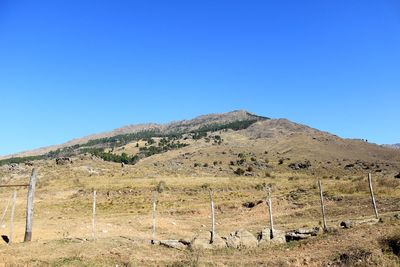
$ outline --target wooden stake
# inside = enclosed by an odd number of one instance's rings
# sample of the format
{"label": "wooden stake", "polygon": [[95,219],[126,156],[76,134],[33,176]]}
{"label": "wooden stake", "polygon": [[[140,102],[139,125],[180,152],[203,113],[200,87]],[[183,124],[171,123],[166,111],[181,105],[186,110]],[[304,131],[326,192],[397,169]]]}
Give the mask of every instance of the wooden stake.
{"label": "wooden stake", "polygon": [[13,241],[13,237],[14,233],[13,234],[14,222],[14,218],[16,202],[17,193],[16,190],[14,190],[12,200],[11,216],[10,219],[10,232],[9,243],[10,245]]}
{"label": "wooden stake", "polygon": [[96,240],[96,201],[97,193],[95,189],[93,192],[93,201],[92,214],[93,212],[92,221],[92,234],[93,240]]}
{"label": "wooden stake", "polygon": [[24,242],[30,242],[32,238],[32,224],[33,220],[34,204],[34,197],[36,185],[36,179],[37,173],[35,168],[34,168],[31,175],[30,180],[28,191],[27,203],[26,218],[26,226],[25,231]]}
{"label": "wooden stake", "polygon": [[152,225],[152,244],[155,244],[156,238],[156,208],[157,196],[157,192],[155,191],[153,191],[153,202]]}
{"label": "wooden stake", "polygon": [[324,231],[327,231],[327,227],[325,211],[324,202],[323,194],[323,190],[322,185],[320,180],[319,179],[318,184],[320,192],[321,209],[323,220],[323,227]]}
{"label": "wooden stake", "polygon": [[368,178],[369,186],[372,202],[374,210],[376,220],[377,219],[379,219],[379,216],[376,204],[373,188],[372,181],[372,176],[370,172],[368,175]]}
{"label": "wooden stake", "polygon": [[272,203],[271,188],[269,187],[267,188],[268,194],[267,203],[269,211],[270,230],[271,231],[270,234],[271,239],[275,238],[274,237],[274,229],[273,218],[272,207]]}
{"label": "wooden stake", "polygon": [[211,227],[211,238],[210,243],[212,244],[214,242],[216,233],[215,226],[215,211],[214,207],[213,192],[211,189],[209,192],[210,197],[211,209]]}

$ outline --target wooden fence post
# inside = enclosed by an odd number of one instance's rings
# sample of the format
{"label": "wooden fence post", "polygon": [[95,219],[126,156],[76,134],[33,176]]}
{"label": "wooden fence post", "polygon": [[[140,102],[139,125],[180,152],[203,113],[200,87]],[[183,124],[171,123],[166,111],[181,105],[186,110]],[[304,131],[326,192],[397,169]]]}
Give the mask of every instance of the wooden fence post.
{"label": "wooden fence post", "polygon": [[212,244],[214,242],[216,233],[215,226],[215,213],[214,204],[213,195],[213,191],[210,189],[209,193],[211,206],[211,238],[210,243]]}
{"label": "wooden fence post", "polygon": [[373,188],[372,181],[372,176],[370,172],[368,175],[369,191],[370,189],[371,198],[374,210],[376,220],[377,219],[379,219],[379,216],[376,204]]}
{"label": "wooden fence post", "polygon": [[155,191],[153,191],[153,202],[152,219],[152,238],[151,243],[154,244],[155,244],[156,240],[156,208],[157,196],[157,192]]}
{"label": "wooden fence post", "polygon": [[270,238],[273,239],[274,237],[274,228],[273,219],[272,206],[272,202],[271,189],[269,186],[267,189],[268,195],[267,199],[267,203],[269,211],[270,230]]}
{"label": "wooden fence post", "polygon": [[37,173],[35,168],[34,168],[31,175],[30,180],[28,191],[27,203],[26,218],[26,226],[25,231],[24,242],[30,242],[32,238],[32,224],[33,220],[34,202],[34,197],[36,185],[36,179]]}
{"label": "wooden fence post", "polygon": [[323,222],[323,227],[324,231],[327,231],[327,227],[325,211],[324,203],[323,190],[321,182],[321,180],[318,180],[318,184],[320,192],[321,211],[322,212]]}
{"label": "wooden fence post", "polygon": [[14,229],[14,218],[16,202],[17,192],[18,191],[14,190],[12,200],[12,205],[10,219],[10,232],[9,243],[10,245],[13,241]]}
{"label": "wooden fence post", "polygon": [[97,194],[96,190],[93,190],[93,199],[92,216],[92,234],[93,240],[96,240],[96,202]]}

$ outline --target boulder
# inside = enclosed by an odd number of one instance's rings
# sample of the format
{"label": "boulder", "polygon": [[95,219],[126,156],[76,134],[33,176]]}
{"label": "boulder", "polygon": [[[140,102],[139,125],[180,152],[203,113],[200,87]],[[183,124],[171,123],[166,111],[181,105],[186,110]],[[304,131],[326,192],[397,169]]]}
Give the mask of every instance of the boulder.
{"label": "boulder", "polygon": [[66,157],[59,157],[61,158],[56,158],[56,164],[59,165],[63,165],[72,164],[72,160],[70,158]]}
{"label": "boulder", "polygon": [[241,249],[242,248],[252,248],[257,247],[258,243],[257,239],[254,235],[249,232],[245,230],[241,230],[230,233],[229,235],[226,239],[226,243],[229,248]]}
{"label": "boulder", "polygon": [[190,244],[190,248],[195,249],[193,250],[213,249],[218,249],[225,248],[227,247],[226,242],[222,238],[217,235],[214,237],[214,241],[211,245],[211,232],[206,232],[202,233],[193,238],[193,239]]}
{"label": "boulder", "polygon": [[285,232],[280,230],[274,230],[271,238],[271,229],[267,227],[268,228],[264,228],[261,233],[258,234],[259,245],[274,244],[282,244],[286,243],[286,239]]}
{"label": "boulder", "polygon": [[353,227],[353,222],[351,221],[344,221],[340,223],[340,225],[342,228],[349,229]]}

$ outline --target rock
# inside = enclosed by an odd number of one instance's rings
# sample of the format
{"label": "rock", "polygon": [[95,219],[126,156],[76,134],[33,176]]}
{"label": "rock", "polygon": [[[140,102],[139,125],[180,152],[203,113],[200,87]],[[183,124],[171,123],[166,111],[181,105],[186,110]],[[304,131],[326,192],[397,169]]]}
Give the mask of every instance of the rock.
{"label": "rock", "polygon": [[56,158],[56,164],[59,165],[63,165],[72,164],[72,162],[70,158],[66,157],[59,157],[61,158]]}
{"label": "rock", "polygon": [[252,201],[246,202],[242,204],[243,207],[251,209],[257,206],[258,205],[263,203],[263,201],[261,200],[257,201]]}
{"label": "rock", "polygon": [[305,234],[301,234],[293,232],[289,232],[287,233],[286,234],[286,239],[289,241],[297,241],[307,239],[311,237],[311,235]]}
{"label": "rock", "polygon": [[353,222],[348,220],[349,221],[344,221],[340,223],[340,225],[342,228],[349,229],[353,227]]}
{"label": "rock", "polygon": [[186,239],[180,239],[179,242],[187,246],[189,246],[191,242],[190,240]]}
{"label": "rock", "polygon": [[356,226],[365,224],[372,225],[379,223],[381,221],[378,219],[364,219],[362,220],[349,220],[342,222],[341,222],[340,226],[346,229],[352,228]]}
{"label": "rock", "polygon": [[273,234],[273,238],[271,238],[271,229],[267,227],[268,228],[264,228],[261,233],[258,234],[259,245],[265,245],[270,243],[275,244],[282,244],[286,243],[286,236],[284,231],[278,230],[274,230]]}
{"label": "rock", "polygon": [[180,250],[185,250],[187,247],[187,245],[186,245],[181,242],[177,240],[163,240],[165,241],[160,241],[160,245],[163,246],[170,248],[172,248]]}
{"label": "rock", "polygon": [[394,177],[398,179],[400,179],[400,173],[394,176]]}
{"label": "rock", "polygon": [[212,244],[210,243],[211,237],[211,232],[206,232],[202,233],[197,236],[192,240],[189,247],[195,250],[210,249],[216,249],[225,248],[227,247],[226,242],[222,238],[217,235],[215,236],[214,241]]}
{"label": "rock", "polygon": [[309,169],[307,168],[311,167],[311,165],[310,161],[306,160],[305,162],[301,162],[293,163],[289,164],[288,167],[294,170]]}
{"label": "rock", "polygon": [[317,236],[321,231],[322,230],[318,227],[314,227],[316,228],[300,228],[296,230],[297,233],[302,234],[307,234],[313,236]]}
{"label": "rock", "polygon": [[269,241],[271,241],[271,243],[276,244],[285,244],[286,242],[286,233],[283,231],[278,230],[274,230],[273,234],[273,238]]}
{"label": "rock", "polygon": [[8,236],[4,235],[1,235],[1,237],[5,243],[6,242],[8,245],[10,241]]}
{"label": "rock", "polygon": [[316,236],[321,233],[321,229],[317,227],[315,228],[302,228],[287,232],[286,235],[286,240],[289,241],[295,241],[307,239],[311,237]]}
{"label": "rock", "polygon": [[257,247],[258,243],[257,239],[254,235],[249,232],[245,230],[241,230],[234,232],[230,233],[228,237],[226,239],[226,243],[229,248],[234,248],[238,249],[245,248],[252,248]]}

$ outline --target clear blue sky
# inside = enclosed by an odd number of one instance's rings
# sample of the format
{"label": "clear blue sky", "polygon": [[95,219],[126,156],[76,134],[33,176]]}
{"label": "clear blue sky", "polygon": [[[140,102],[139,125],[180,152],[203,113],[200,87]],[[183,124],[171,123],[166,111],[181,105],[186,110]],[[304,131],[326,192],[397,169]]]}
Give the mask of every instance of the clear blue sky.
{"label": "clear blue sky", "polygon": [[165,122],[193,117],[202,114],[244,109],[269,117],[283,117],[346,137],[366,138],[375,143],[400,143],[400,2],[396,0],[278,1],[228,0],[136,1],[42,0],[36,1],[0,0],[0,108],[1,114],[0,155],[63,142],[78,137],[140,122]]}

